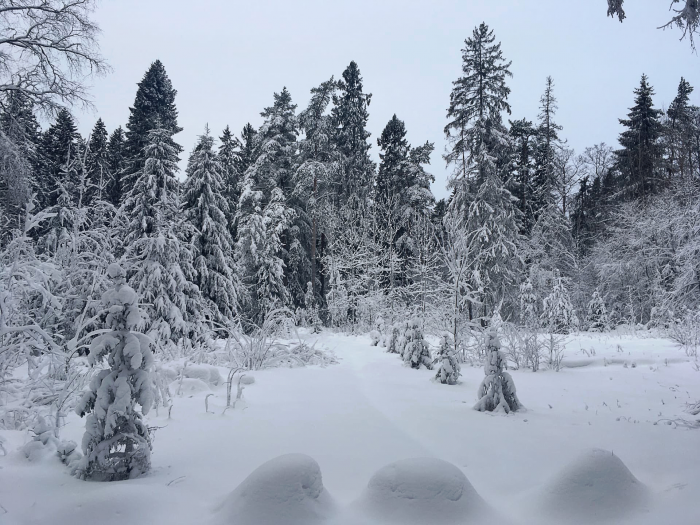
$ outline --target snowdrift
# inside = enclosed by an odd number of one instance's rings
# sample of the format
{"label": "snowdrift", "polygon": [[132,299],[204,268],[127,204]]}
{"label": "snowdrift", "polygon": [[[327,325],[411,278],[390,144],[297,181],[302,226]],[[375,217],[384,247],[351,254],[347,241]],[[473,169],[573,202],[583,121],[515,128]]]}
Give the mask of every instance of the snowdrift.
{"label": "snowdrift", "polygon": [[302,454],[287,454],[268,461],[254,471],[231,493],[217,510],[217,518],[216,523],[230,525],[310,525],[324,522],[335,513],[336,503],[323,486],[320,468],[316,461],[310,457]]}
{"label": "snowdrift", "polygon": [[649,501],[649,491],[630,471],[622,461],[610,451],[593,449],[584,453],[566,467],[546,485],[540,499],[541,510],[549,519],[577,523],[598,523],[621,519],[647,509]]}
{"label": "snowdrift", "polygon": [[355,510],[367,520],[378,523],[405,524],[462,524],[471,523],[484,517],[488,508],[461,470],[451,463],[432,458],[416,458],[397,461],[382,468],[374,474],[363,494],[355,505]]}

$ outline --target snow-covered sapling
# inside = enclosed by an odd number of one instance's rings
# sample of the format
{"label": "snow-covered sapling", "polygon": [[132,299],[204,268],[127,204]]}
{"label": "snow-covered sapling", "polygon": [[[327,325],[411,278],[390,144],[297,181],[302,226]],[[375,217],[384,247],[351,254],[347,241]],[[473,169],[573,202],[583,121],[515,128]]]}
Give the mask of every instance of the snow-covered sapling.
{"label": "snow-covered sapling", "polygon": [[[111,481],[129,479],[147,472],[150,467],[151,442],[147,427],[142,418],[150,409],[154,400],[154,389],[151,374],[153,360],[151,339],[139,331],[144,324],[136,292],[125,283],[125,272],[118,264],[111,264],[107,269],[108,276],[113,283],[113,288],[103,293],[102,302],[106,312],[104,327],[108,331],[97,337],[91,344],[88,360],[92,367],[106,359],[109,368],[102,370],[94,376],[81,401],[76,408],[76,413],[81,417],[87,415],[85,432],[82,442],[82,448],[85,455],[77,474],[84,479],[100,481]],[[141,407],[141,414],[136,408],[137,402]]]}
{"label": "snow-covered sapling", "polygon": [[391,327],[391,331],[388,335],[386,345],[388,353],[401,353],[398,348],[399,338],[399,325],[397,324]]}
{"label": "snow-covered sapling", "polygon": [[558,272],[554,272],[552,292],[544,298],[541,318],[543,326],[552,332],[560,334],[568,334],[580,324],[566,288],[564,278],[559,276]]}
{"label": "snow-covered sapling", "polygon": [[485,334],[486,362],[484,366],[485,377],[480,386],[478,392],[479,400],[473,408],[479,411],[501,411],[508,413],[516,411],[522,407],[516,394],[516,389],[511,376],[504,370],[505,358],[500,349],[501,345],[496,331],[490,328]]}
{"label": "snow-covered sapling", "polygon": [[440,340],[438,351],[438,356],[436,360],[438,364],[438,369],[435,378],[443,384],[455,385],[460,377],[460,366],[455,356],[453,339],[451,334],[445,333]]}
{"label": "snow-covered sapling", "polygon": [[417,369],[423,366],[428,369],[432,369],[432,357],[428,345],[423,336],[422,330],[420,326],[420,322],[417,318],[413,318],[407,324],[404,334],[404,339],[405,343],[403,351],[403,360],[413,368]]}
{"label": "snow-covered sapling", "polygon": [[610,329],[610,323],[605,304],[598,291],[599,290],[595,290],[587,307],[588,312],[587,319],[589,325],[589,329],[592,331],[604,332]]}

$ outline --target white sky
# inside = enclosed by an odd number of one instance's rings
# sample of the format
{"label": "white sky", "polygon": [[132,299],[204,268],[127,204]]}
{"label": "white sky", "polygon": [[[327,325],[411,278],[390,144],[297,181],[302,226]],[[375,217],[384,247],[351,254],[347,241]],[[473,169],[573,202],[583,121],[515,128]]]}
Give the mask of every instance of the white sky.
{"label": "white sky", "polygon": [[101,50],[114,72],[94,82],[93,92],[97,112],[77,115],[81,133],[87,135],[99,115],[110,130],[126,123],[138,83],[153,60],[161,59],[178,93],[176,103],[183,132],[175,137],[188,153],[207,122],[217,138],[227,123],[237,135],[247,121],[259,127],[262,108],[272,105],[273,94],[286,85],[301,110],[307,103],[310,89],[334,75],[337,79],[351,60],[358,62],[366,91],[373,94],[368,127],[372,135],[372,156],[378,161],[376,139],[394,112],[406,123],[409,141],[415,146],[429,140],[437,145],[430,170],[437,178],[432,190],[437,197],[445,197],[448,171],[441,157],[445,146],[443,130],[452,82],[460,73],[462,43],[483,20],[494,30],[507,60],[512,60],[511,97],[512,119],[536,119],[546,76],[553,76],[559,105],[557,120],[564,128],[562,134],[577,151],[601,141],[615,146],[620,127],[617,119],[626,115],[643,71],[656,89],[655,106],[666,107],[674,98],[681,75],[697,88],[692,101],[700,105],[700,61],[677,31],[655,29],[669,18],[669,0],[631,0],[625,3],[628,17],[623,24],[606,16],[606,0],[245,0],[187,0],[103,0],[95,16],[102,29]]}

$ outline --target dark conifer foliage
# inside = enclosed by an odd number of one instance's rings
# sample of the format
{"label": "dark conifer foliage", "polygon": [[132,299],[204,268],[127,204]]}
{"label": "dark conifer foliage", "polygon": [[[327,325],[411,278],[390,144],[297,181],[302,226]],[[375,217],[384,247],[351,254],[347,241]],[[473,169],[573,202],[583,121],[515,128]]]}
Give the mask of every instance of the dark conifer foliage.
{"label": "dark conifer foliage", "polygon": [[521,228],[521,234],[528,235],[531,231],[536,221],[536,189],[534,177],[535,165],[535,156],[537,145],[537,131],[532,122],[525,119],[510,122],[510,136],[513,141],[514,154],[513,163],[513,179],[512,192],[517,201],[518,207],[522,215]]}
{"label": "dark conifer foliage", "polygon": [[[132,175],[143,168],[144,157],[143,151],[148,142],[148,132],[157,127],[167,130],[172,137],[183,129],[177,125],[178,112],[175,105],[175,97],[177,92],[173,87],[164,67],[160,60],[156,60],[151,65],[139,83],[133,107],[130,108],[130,114],[126,128],[126,156],[128,164],[125,175],[128,182],[132,182]],[[182,147],[173,142],[177,153],[182,152]]]}
{"label": "dark conifer foliage", "polygon": [[363,92],[363,82],[357,62],[352,61],[342,74],[343,79],[338,81],[338,93],[333,96],[334,107],[332,111],[333,121],[335,129],[334,141],[343,157],[343,167],[336,182],[337,190],[337,198],[341,200],[351,197],[364,198],[370,194],[372,188],[375,166],[369,155],[370,145],[369,141],[370,133],[365,129],[369,117],[368,108],[372,95]]}
{"label": "dark conifer foliage", "polygon": [[122,177],[126,168],[126,142],[125,135],[120,125],[110,136],[107,148],[108,165],[110,174],[110,178],[106,190],[106,197],[109,202],[118,209],[123,199],[124,188],[122,186]]}
{"label": "dark conifer foliage", "polygon": [[88,142],[86,160],[86,175],[85,186],[82,204],[86,206],[92,206],[96,200],[101,200],[107,198],[107,190],[111,181],[111,172],[109,164],[109,156],[108,145],[109,137],[104,122],[99,118],[93,129]]}
{"label": "dark conifer foliage", "polygon": [[259,153],[258,149],[257,134],[257,130],[248,122],[241,131],[241,136],[239,140],[240,146],[239,154],[237,155],[235,165],[238,172],[242,177],[248,168],[253,164]]}
{"label": "dark conifer foliage", "polygon": [[627,129],[620,134],[619,139],[621,149],[617,150],[617,166],[621,176],[620,184],[623,198],[628,199],[639,198],[643,199],[659,191],[663,187],[659,170],[661,155],[659,140],[662,130],[660,118],[662,112],[654,107],[652,98],[654,91],[646,75],[642,75],[639,87],[634,90],[635,96],[635,105],[631,108],[627,119],[619,119],[620,123]]}
{"label": "dark conifer foliage", "polygon": [[73,118],[67,109],[63,109],[58,114],[56,120],[43,135],[40,147],[40,157],[36,183],[39,190],[39,200],[43,207],[55,206],[58,202],[59,197],[63,191],[72,199],[76,198],[79,190],[79,181],[73,172],[66,170],[68,163],[79,155],[79,135]]}

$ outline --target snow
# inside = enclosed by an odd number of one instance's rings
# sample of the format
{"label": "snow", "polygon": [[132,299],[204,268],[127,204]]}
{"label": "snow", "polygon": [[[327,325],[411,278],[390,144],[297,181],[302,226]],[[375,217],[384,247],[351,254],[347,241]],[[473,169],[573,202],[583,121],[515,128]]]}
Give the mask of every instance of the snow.
{"label": "snow", "polygon": [[[484,370],[479,366],[462,365],[460,383],[447,386],[433,380],[435,371],[407,369],[400,357],[372,344],[369,337],[302,333],[309,343],[334,350],[338,365],[260,370],[243,392],[244,402],[224,412],[227,390],[225,384],[174,397],[173,410],[153,409],[144,421],[155,430],[151,474],[137,479],[108,483],[90,483],[73,478],[54,453],[30,463],[20,449],[34,437],[31,431],[0,431],[7,456],[0,455],[0,524],[5,525],[121,525],[125,524],[218,525],[238,487],[260,467],[276,457],[291,453],[307,455],[319,464],[323,485],[337,504],[338,513],[328,524],[358,525],[350,519],[373,478],[389,464],[404,465],[405,479],[414,476],[417,494],[430,495],[430,487],[417,486],[430,475],[434,479],[451,479],[442,487],[455,487],[458,469],[499,518],[493,522],[520,525],[544,525],[549,517],[559,525],[580,521],[580,508],[590,512],[586,524],[604,523],[592,513],[604,505],[580,503],[610,492],[619,496],[605,500],[622,514],[612,522],[630,525],[657,525],[661,523],[700,523],[700,431],[664,423],[679,419],[696,420],[685,411],[685,403],[700,400],[700,374],[685,353],[670,341],[631,332],[568,335],[564,363],[582,365],[555,371],[510,370],[527,412],[508,415],[472,411]],[[562,515],[546,505],[553,481],[587,469],[595,483],[590,489],[565,491],[558,499]],[[85,421],[70,413],[61,429],[60,440],[81,441]],[[607,462],[570,462],[593,448],[611,452]],[[633,505],[621,496],[634,493],[627,468],[649,495]],[[410,469],[410,458],[431,458],[449,463],[440,468]],[[374,515],[361,525],[385,525]],[[204,398],[209,394],[209,413],[205,412]],[[438,499],[426,497],[428,507]]]}
{"label": "snow", "polygon": [[336,505],[323,485],[320,467],[315,460],[305,454],[286,454],[264,463],[251,474],[228,496],[217,512],[218,522],[222,524],[243,525],[256,525],[260,524],[273,525],[309,525],[324,521],[335,512]]}
{"label": "snow", "polygon": [[577,522],[587,523],[617,519],[639,512],[648,511],[649,495],[647,488],[633,475],[620,458],[610,451],[598,449],[593,449],[583,453],[573,462],[564,468],[561,473],[552,479],[546,487],[541,498],[544,513],[556,521],[564,519],[571,519]]}
{"label": "snow", "polygon": [[365,519],[369,518],[380,522],[404,524],[428,524],[467,523],[477,516],[480,520],[485,513],[486,507],[484,502],[459,468],[443,460],[427,457],[400,460],[382,468],[372,476],[365,491],[356,505]]}

